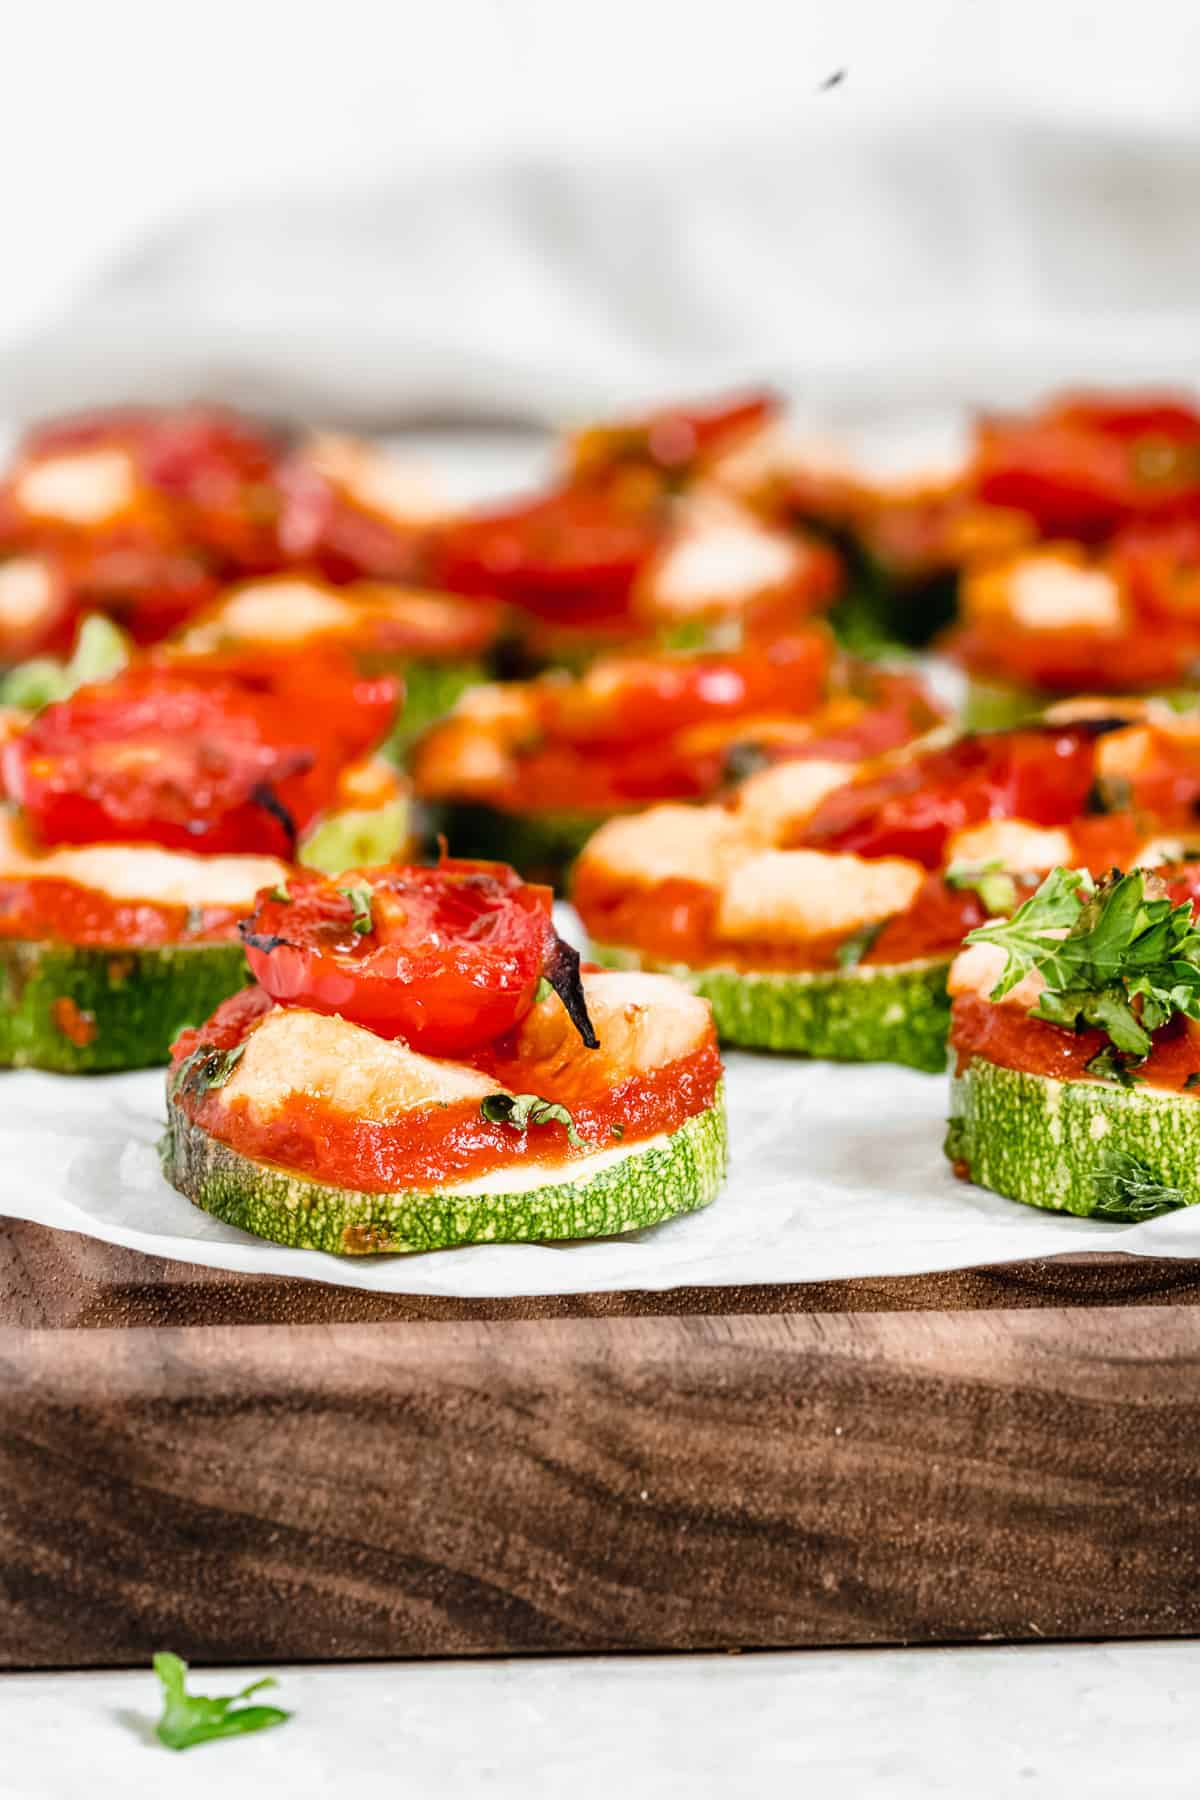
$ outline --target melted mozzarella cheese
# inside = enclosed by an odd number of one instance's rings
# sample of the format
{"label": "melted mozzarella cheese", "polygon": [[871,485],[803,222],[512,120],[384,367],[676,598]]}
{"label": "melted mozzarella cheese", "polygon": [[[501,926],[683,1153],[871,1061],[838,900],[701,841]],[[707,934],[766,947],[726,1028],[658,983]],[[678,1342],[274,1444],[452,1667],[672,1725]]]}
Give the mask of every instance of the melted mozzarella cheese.
{"label": "melted mozzarella cheese", "polygon": [[244,1101],[255,1118],[270,1118],[295,1094],[317,1099],[333,1110],[369,1122],[386,1123],[415,1108],[442,1103],[477,1102],[496,1090],[496,1082],[469,1066],[419,1055],[402,1042],[386,1040],[341,1018],[294,1008],[279,1008],[267,1014],[245,1039],[245,1048],[228,1083],[219,1092],[222,1104]]}
{"label": "melted mozzarella cheese", "polygon": [[776,421],[765,426],[717,458],[712,467],[713,479],[736,492],[754,494],[765,485],[791,477],[808,476],[851,482],[859,478],[859,471],[846,445],[832,436],[799,433],[784,422]]}
{"label": "melted mozzarella cheese", "polygon": [[1053,555],[1024,557],[1009,574],[1008,603],[1011,617],[1018,625],[1031,630],[1114,630],[1120,627],[1123,617],[1119,584],[1105,572],[1080,567]]}
{"label": "melted mozzarella cheese", "polygon": [[718,887],[732,861],[747,848],[746,830],[734,814],[715,806],[696,807],[672,803],[655,806],[643,813],[614,817],[601,826],[589,841],[583,854],[588,863],[635,885],[648,886],[676,878]]}
{"label": "melted mozzarella cheese", "polygon": [[751,939],[788,943],[847,934],[907,910],[926,876],[921,865],[898,857],[868,860],[853,856],[802,850],[767,850],[747,858],[734,867],[722,893],[717,916],[717,933],[728,940]]}
{"label": "melted mozzarella cheese", "polygon": [[710,1004],[671,977],[639,971],[605,971],[584,972],[581,983],[600,1050],[587,1050],[557,997],[551,996],[532,1009],[518,1028],[515,1053],[531,1092],[562,1091],[563,1072],[572,1064],[601,1068],[605,1079],[614,1085],[633,1075],[648,1073],[699,1050],[712,1035]]}
{"label": "melted mozzarella cheese", "polygon": [[681,618],[717,603],[733,604],[802,577],[809,557],[805,547],[786,534],[764,527],[748,514],[724,511],[686,526],[657,562],[651,581],[651,599],[657,611]]}
{"label": "melted mozzarella cheese", "polygon": [[829,793],[851,781],[857,772],[857,765],[815,759],[784,761],[760,771],[742,783],[736,795],[736,815],[743,819],[756,838],[765,843],[775,842],[786,832],[803,824]]}
{"label": "melted mozzarella cheese", "polygon": [[286,883],[288,866],[274,858],[246,855],[201,856],[144,845],[67,846],[36,852],[24,845],[10,817],[0,822],[0,875],[68,880],[120,901],[143,901],[169,905],[204,905],[249,909],[259,889]]}
{"label": "melted mozzarella cheese", "polygon": [[54,579],[48,566],[41,558],[21,556],[0,563],[0,631],[16,633],[26,631],[38,624],[54,610],[56,599]]}
{"label": "melted mozzarella cheese", "polygon": [[13,489],[17,504],[26,514],[82,526],[101,523],[129,507],[137,495],[136,473],[129,453],[117,448],[96,448],[40,458],[30,463],[19,475]]}
{"label": "melted mozzarella cheese", "polygon": [[353,627],[359,611],[353,603],[317,583],[296,579],[283,579],[251,584],[236,589],[216,612],[183,638],[184,648],[194,648],[198,640],[227,636],[257,642],[287,644],[318,634]]}
{"label": "melted mozzarella cheese", "polygon": [[997,863],[1005,871],[1019,872],[1047,870],[1073,861],[1073,843],[1069,832],[1061,829],[1044,828],[1019,819],[987,821],[954,834],[949,841],[947,861],[980,869]]}
{"label": "melted mozzarella cheese", "polygon": [[402,526],[429,523],[444,517],[447,509],[427,470],[404,462],[354,438],[322,433],[311,441],[307,457],[320,474],[343,488],[360,506]]}
{"label": "melted mozzarella cheese", "polygon": [[[1007,960],[1006,952],[999,945],[980,943],[966,946],[955,958],[948,975],[947,988],[951,997],[967,995],[987,1001],[1002,976]],[[1019,1006],[1027,1010],[1035,1004],[1045,985],[1044,977],[1039,970],[1031,970],[1004,998],[1003,1003]]]}

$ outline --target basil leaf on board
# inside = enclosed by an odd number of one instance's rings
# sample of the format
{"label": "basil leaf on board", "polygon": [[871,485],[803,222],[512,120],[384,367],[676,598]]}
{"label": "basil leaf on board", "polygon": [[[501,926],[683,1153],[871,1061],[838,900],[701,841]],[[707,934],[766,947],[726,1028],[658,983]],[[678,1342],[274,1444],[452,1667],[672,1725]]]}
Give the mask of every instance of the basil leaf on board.
{"label": "basil leaf on board", "polygon": [[292,1716],[288,1711],[271,1705],[242,1705],[253,1695],[277,1684],[269,1676],[253,1682],[229,1697],[211,1697],[189,1694],[186,1687],[188,1665],[171,1652],[160,1652],[153,1657],[153,1668],[162,1688],[163,1710],[155,1729],[161,1743],[173,1750],[183,1750],[207,1741],[254,1732],[281,1724]]}
{"label": "basil leaf on board", "polygon": [[521,1132],[533,1127],[553,1122],[561,1123],[566,1127],[568,1140],[573,1147],[583,1147],[583,1141],[577,1130],[572,1116],[566,1107],[533,1094],[514,1095],[499,1092],[485,1097],[480,1104],[480,1117],[489,1122],[507,1125]]}

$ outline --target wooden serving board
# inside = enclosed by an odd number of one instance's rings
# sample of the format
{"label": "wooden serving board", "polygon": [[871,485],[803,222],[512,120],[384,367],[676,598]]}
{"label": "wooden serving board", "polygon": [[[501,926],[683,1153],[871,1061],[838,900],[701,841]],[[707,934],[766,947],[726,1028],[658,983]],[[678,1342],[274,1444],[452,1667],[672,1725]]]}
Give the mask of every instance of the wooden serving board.
{"label": "wooden serving board", "polygon": [[725,1648],[1193,1633],[1200,1628],[1200,1263],[1092,1256],[910,1279],[489,1302],[402,1298],[167,1263],[36,1226],[0,1224],[0,1666],[35,1667],[142,1663],[162,1646],[202,1662],[527,1652]]}

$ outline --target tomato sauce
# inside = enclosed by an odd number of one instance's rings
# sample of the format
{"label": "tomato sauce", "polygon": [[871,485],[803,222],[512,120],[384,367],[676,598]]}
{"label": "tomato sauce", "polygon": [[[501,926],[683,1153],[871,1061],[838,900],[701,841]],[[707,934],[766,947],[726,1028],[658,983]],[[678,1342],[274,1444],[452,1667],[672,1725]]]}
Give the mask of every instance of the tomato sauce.
{"label": "tomato sauce", "polygon": [[[245,1157],[287,1168],[324,1183],[370,1192],[442,1186],[530,1162],[564,1166],[595,1151],[629,1147],[675,1129],[713,1103],[722,1071],[714,1036],[693,1054],[609,1086],[600,1052],[593,1071],[579,1058],[556,1080],[539,1064],[536,1091],[545,1099],[568,1107],[584,1146],[572,1147],[565,1126],[555,1121],[520,1131],[484,1120],[476,1102],[416,1108],[391,1123],[352,1118],[309,1096],[295,1095],[272,1118],[255,1119],[244,1101],[223,1102],[221,1088],[195,1092],[182,1083],[175,1095],[176,1105],[201,1128]],[[272,1004],[253,989],[224,1003],[207,1026],[184,1033],[173,1049],[174,1065],[203,1044],[229,1050],[242,1040]],[[507,1092],[529,1091],[529,1072],[512,1056],[511,1041],[504,1040],[471,1058]]]}
{"label": "tomato sauce", "polygon": [[118,949],[130,949],[172,945],[236,942],[236,928],[241,909],[227,907],[168,905],[136,900],[115,900],[98,891],[70,881],[53,878],[0,876],[0,939]]}
{"label": "tomato sauce", "polygon": [[[956,1054],[958,1073],[962,1073],[974,1056],[1005,1068],[1066,1081],[1091,1079],[1085,1065],[1110,1043],[1106,1033],[1091,1029],[1076,1034],[1060,1026],[1028,1016],[1022,1006],[998,1004],[972,996],[959,996],[953,1002],[950,1044]],[[1135,1071],[1141,1084],[1173,1092],[1183,1092],[1189,1077],[1200,1071],[1200,1041],[1186,1019],[1178,1014],[1155,1034],[1150,1055]]]}

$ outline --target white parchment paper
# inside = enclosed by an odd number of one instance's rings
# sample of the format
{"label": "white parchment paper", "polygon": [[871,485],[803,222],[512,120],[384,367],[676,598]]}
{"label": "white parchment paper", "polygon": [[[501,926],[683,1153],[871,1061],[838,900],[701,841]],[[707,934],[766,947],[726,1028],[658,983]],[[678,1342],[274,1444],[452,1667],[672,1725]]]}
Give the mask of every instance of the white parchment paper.
{"label": "white parchment paper", "polygon": [[554,1246],[491,1245],[410,1256],[345,1259],[266,1244],[197,1210],[161,1178],[155,1146],[164,1122],[161,1071],[82,1079],[19,1071],[0,1075],[0,1212],[168,1257],[229,1269],[301,1276],[381,1291],[477,1297],[843,1278],[922,1272],[1096,1248],[1161,1255],[1200,1256],[1200,1206],[1141,1225],[1110,1225],[1040,1213],[955,1180],[941,1154],[948,1080],[884,1066],[850,1066],[733,1053],[727,1060],[732,1161],[726,1187],[710,1209],[625,1238]]}

